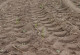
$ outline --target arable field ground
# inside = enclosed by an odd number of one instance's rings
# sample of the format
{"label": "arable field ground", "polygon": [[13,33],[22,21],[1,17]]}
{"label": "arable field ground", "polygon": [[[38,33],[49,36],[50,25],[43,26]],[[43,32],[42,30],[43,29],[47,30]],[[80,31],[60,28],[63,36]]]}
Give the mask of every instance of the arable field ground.
{"label": "arable field ground", "polygon": [[80,14],[75,13],[67,7],[63,5],[62,6],[60,2],[58,1],[60,0],[0,0],[0,55],[80,55]]}

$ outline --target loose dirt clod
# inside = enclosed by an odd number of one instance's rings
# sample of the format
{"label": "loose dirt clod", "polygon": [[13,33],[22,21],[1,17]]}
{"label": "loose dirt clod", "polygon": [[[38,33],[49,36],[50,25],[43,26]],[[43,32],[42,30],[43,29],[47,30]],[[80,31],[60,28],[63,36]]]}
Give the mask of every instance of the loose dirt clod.
{"label": "loose dirt clod", "polygon": [[37,55],[35,53],[28,51],[29,52],[24,52],[23,55]]}

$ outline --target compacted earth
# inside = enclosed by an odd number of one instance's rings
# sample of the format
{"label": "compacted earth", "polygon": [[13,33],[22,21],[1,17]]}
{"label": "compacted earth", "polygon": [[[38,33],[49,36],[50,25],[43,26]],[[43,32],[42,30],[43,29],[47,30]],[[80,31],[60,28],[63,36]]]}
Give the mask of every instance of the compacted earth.
{"label": "compacted earth", "polygon": [[67,7],[58,0],[0,0],[0,55],[80,55],[80,14],[78,14],[74,12]]}

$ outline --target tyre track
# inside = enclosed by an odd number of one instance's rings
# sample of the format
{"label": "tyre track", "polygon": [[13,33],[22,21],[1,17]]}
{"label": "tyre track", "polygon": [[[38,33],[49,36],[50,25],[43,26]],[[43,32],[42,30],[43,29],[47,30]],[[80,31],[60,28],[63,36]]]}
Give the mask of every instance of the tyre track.
{"label": "tyre track", "polygon": [[[48,33],[48,38],[46,38],[47,39],[49,38],[50,39],[50,42],[49,43],[53,40],[57,38],[57,40],[55,42],[58,40],[59,42],[61,42],[61,43],[70,43],[70,42],[74,42],[76,38],[77,39],[79,35],[74,35],[76,33],[79,34],[79,31],[78,31],[79,29],[77,28],[77,26],[74,25],[65,19],[68,18],[69,16],[66,15],[67,17],[58,17],[58,14],[56,14],[56,17],[54,13],[55,13],[54,10],[52,10],[49,7],[46,7],[46,5],[43,5],[43,8],[41,8],[39,7],[40,4],[37,5],[34,5],[35,6],[31,5],[31,6],[33,6],[33,7],[31,7],[31,10],[32,10],[32,15],[33,17],[32,18],[33,18],[33,21],[39,21],[35,23],[41,23],[43,27],[44,26]],[[51,37],[49,38],[50,35],[56,36],[56,38],[53,38]],[[64,49],[68,49],[66,48],[66,45]],[[37,27],[40,28],[41,26]],[[51,4],[51,7],[53,4]],[[63,19],[60,19],[60,18],[63,18]],[[75,50],[77,47],[75,47]],[[64,52],[61,52],[61,54]],[[53,11],[52,13],[51,11]],[[72,32],[74,32],[73,34]],[[52,38],[51,40],[50,38]],[[55,47],[54,49],[56,49]],[[48,1],[47,1],[48,2]],[[38,3],[38,2],[37,3]],[[43,2],[44,3],[44,2]],[[54,8],[53,8],[54,9]],[[65,14],[64,14],[65,15]],[[75,27],[76,27],[76,28]],[[73,31],[72,31],[73,30]],[[58,38],[57,37],[58,37]],[[53,42],[52,42],[53,43]],[[54,45],[54,44],[53,45]]]}
{"label": "tyre track", "polygon": [[[48,0],[48,1],[47,0],[23,0],[23,3],[22,0],[17,0],[13,2],[13,5],[14,3],[17,3],[11,7],[12,7],[14,6],[15,9],[11,11],[12,13],[8,14],[7,13],[9,13],[9,11],[3,11],[6,12],[6,15],[3,15],[7,17],[7,15],[10,15],[9,18],[5,18],[5,20],[6,22],[1,21],[6,25],[4,27],[3,24],[1,24],[3,27],[0,27],[1,29],[4,28],[5,29],[3,34],[5,34],[5,35],[0,35],[0,41],[2,42],[2,44],[4,43],[5,45],[4,46],[1,46],[1,48],[3,47],[3,49],[6,51],[6,50],[9,52],[13,55],[15,54],[15,52],[13,53],[11,51],[16,51],[17,52],[15,49],[13,49],[13,46],[17,48],[16,45],[18,45],[18,47],[19,49],[18,50],[21,50],[22,52],[32,51],[32,52],[36,52],[37,53],[37,55],[43,54],[42,55],[49,55],[50,54],[50,55],[64,55],[67,54],[67,53],[63,53],[69,50],[74,50],[77,49],[79,51],[79,49],[78,49],[80,43],[75,46],[74,46],[75,44],[74,43],[78,37],[80,39],[79,37],[80,35],[78,35],[80,32],[78,31],[78,27],[72,24],[73,24],[66,20],[66,21],[64,17],[61,17],[65,15],[62,15],[60,13],[57,13],[57,10],[54,9],[55,7],[53,7],[53,5],[56,5],[52,3],[52,0]],[[35,31],[32,31],[33,30],[33,26],[32,26],[34,24],[35,28],[37,29],[37,31],[39,31],[38,34],[40,34],[40,36],[38,37],[38,35],[37,34],[35,34]],[[25,5],[26,2],[25,1],[28,1],[29,3]],[[9,37],[13,39],[7,39]],[[68,55],[71,55],[71,53],[68,53]],[[19,9],[16,8],[15,7],[19,7]],[[22,53],[16,55],[20,55],[21,54],[22,55]],[[41,36],[43,36],[44,38],[42,39],[42,37]],[[71,45],[71,42],[73,46],[70,46]],[[20,6],[16,6],[16,4]],[[18,4],[19,1],[20,5]],[[28,22],[30,21],[31,23]],[[22,6],[21,4],[23,4]],[[30,8],[29,10],[28,8]],[[25,15],[24,13],[26,13]],[[16,22],[16,20],[18,21]],[[26,29],[27,31],[25,31]],[[1,39],[3,39],[2,41]],[[6,42],[7,44],[5,44]],[[68,43],[70,44],[68,45]],[[68,50],[66,50],[67,48]],[[10,8],[13,9],[13,8]],[[80,25],[80,24],[77,24]],[[27,6],[27,5],[29,5]],[[4,9],[5,10],[5,8]],[[24,10],[26,10],[24,11]],[[27,12],[27,11],[29,11]],[[61,15],[59,16],[59,15]],[[74,27],[76,27],[74,28]],[[1,32],[0,33],[1,34]],[[15,34],[15,33],[17,33]],[[5,36],[5,35],[7,35]],[[0,44],[0,45],[2,45]],[[5,46],[5,45],[7,45]],[[78,47],[77,46],[78,45]],[[32,53],[30,52],[30,53]],[[25,2],[25,3],[24,2]],[[19,9],[20,9],[20,10]],[[5,23],[6,23],[6,24]],[[3,31],[3,30],[2,30]],[[5,33],[6,33],[6,34]],[[36,36],[37,35],[37,36]],[[4,39],[5,38],[5,39]],[[9,41],[8,41],[9,40]],[[79,40],[78,40],[79,41]],[[15,46],[14,45],[15,45]],[[26,53],[25,53],[26,54]],[[8,54],[7,54],[8,55]],[[23,54],[24,55],[24,54]],[[33,55],[34,55],[34,54]]]}
{"label": "tyre track", "polygon": [[35,19],[36,17],[35,21],[39,21],[38,22],[43,24],[46,28],[49,33],[54,33],[54,35],[59,36],[65,36],[67,32],[63,30],[61,30],[62,28],[61,22],[57,21],[59,20],[56,21],[55,17],[52,16],[45,8],[46,7],[42,8],[41,8],[37,5],[41,5],[40,4],[36,5],[36,7],[34,6],[30,9],[32,9],[32,14],[36,14],[32,16],[34,16]]}
{"label": "tyre track", "polygon": [[[0,34],[3,34],[0,36],[1,38],[0,39],[1,42],[0,42],[0,47],[1,48],[0,51],[3,50],[2,52],[1,55],[9,55],[11,53],[11,55],[14,55],[15,54],[15,50],[17,55],[20,55],[21,54],[22,55],[22,53],[19,52],[19,54],[18,54],[18,51],[16,51],[16,49],[13,48],[13,46],[20,45],[20,49],[23,43],[27,43],[30,42],[30,40],[33,41],[31,40],[32,38],[29,38],[30,37],[29,35],[31,35],[32,34],[33,35],[33,33],[30,33],[35,31],[31,31],[33,27],[31,26],[32,25],[26,22],[29,22],[29,19],[28,18],[31,18],[29,16],[30,13],[28,13],[29,12],[29,6],[28,6],[27,0],[15,0],[15,1],[9,2],[9,4],[6,4],[6,6],[2,7],[0,11],[2,11],[3,14],[4,14],[4,16],[5,17],[4,20],[1,20],[2,22],[0,22],[1,25],[3,29],[2,31],[0,31]],[[21,50],[24,50],[24,48],[22,48]],[[9,7],[8,5],[11,4]],[[1,43],[4,43],[4,44],[1,44]],[[11,53],[13,51],[14,53]],[[0,18],[2,18],[2,16]],[[3,36],[2,38],[1,36]],[[27,37],[28,35],[29,37]],[[27,42],[26,40],[28,40]],[[5,51],[6,53],[4,53]],[[26,38],[29,38],[29,39]],[[26,39],[26,40],[23,39]],[[26,51],[27,49],[25,50]],[[8,8],[7,7],[8,6]],[[14,10],[13,9],[14,8]],[[8,9],[10,9],[8,10]],[[14,11],[14,10],[16,10]],[[25,44],[27,46],[27,45]],[[8,0],[9,1],[9,0]],[[24,2],[25,2],[25,3]],[[24,4],[23,3],[24,3]],[[26,5],[25,5],[26,4]],[[19,8],[19,9],[18,8]],[[27,13],[27,14],[26,14]],[[2,24],[1,23],[2,23]],[[31,32],[30,31],[31,31]],[[29,33],[28,33],[29,32]],[[35,35],[35,34],[34,34]],[[20,40],[20,41],[19,41]],[[24,40],[24,41],[23,41]],[[24,46],[24,45],[23,46]]]}

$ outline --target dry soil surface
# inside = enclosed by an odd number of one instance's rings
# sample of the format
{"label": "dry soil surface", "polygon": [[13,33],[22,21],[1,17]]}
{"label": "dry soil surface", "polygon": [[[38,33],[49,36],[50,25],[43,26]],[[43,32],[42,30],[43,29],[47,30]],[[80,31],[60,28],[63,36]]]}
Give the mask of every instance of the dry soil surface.
{"label": "dry soil surface", "polygon": [[80,14],[77,14],[73,12],[74,11],[68,9],[68,8],[63,5],[60,4],[58,0],[0,0],[0,55],[80,55]]}

